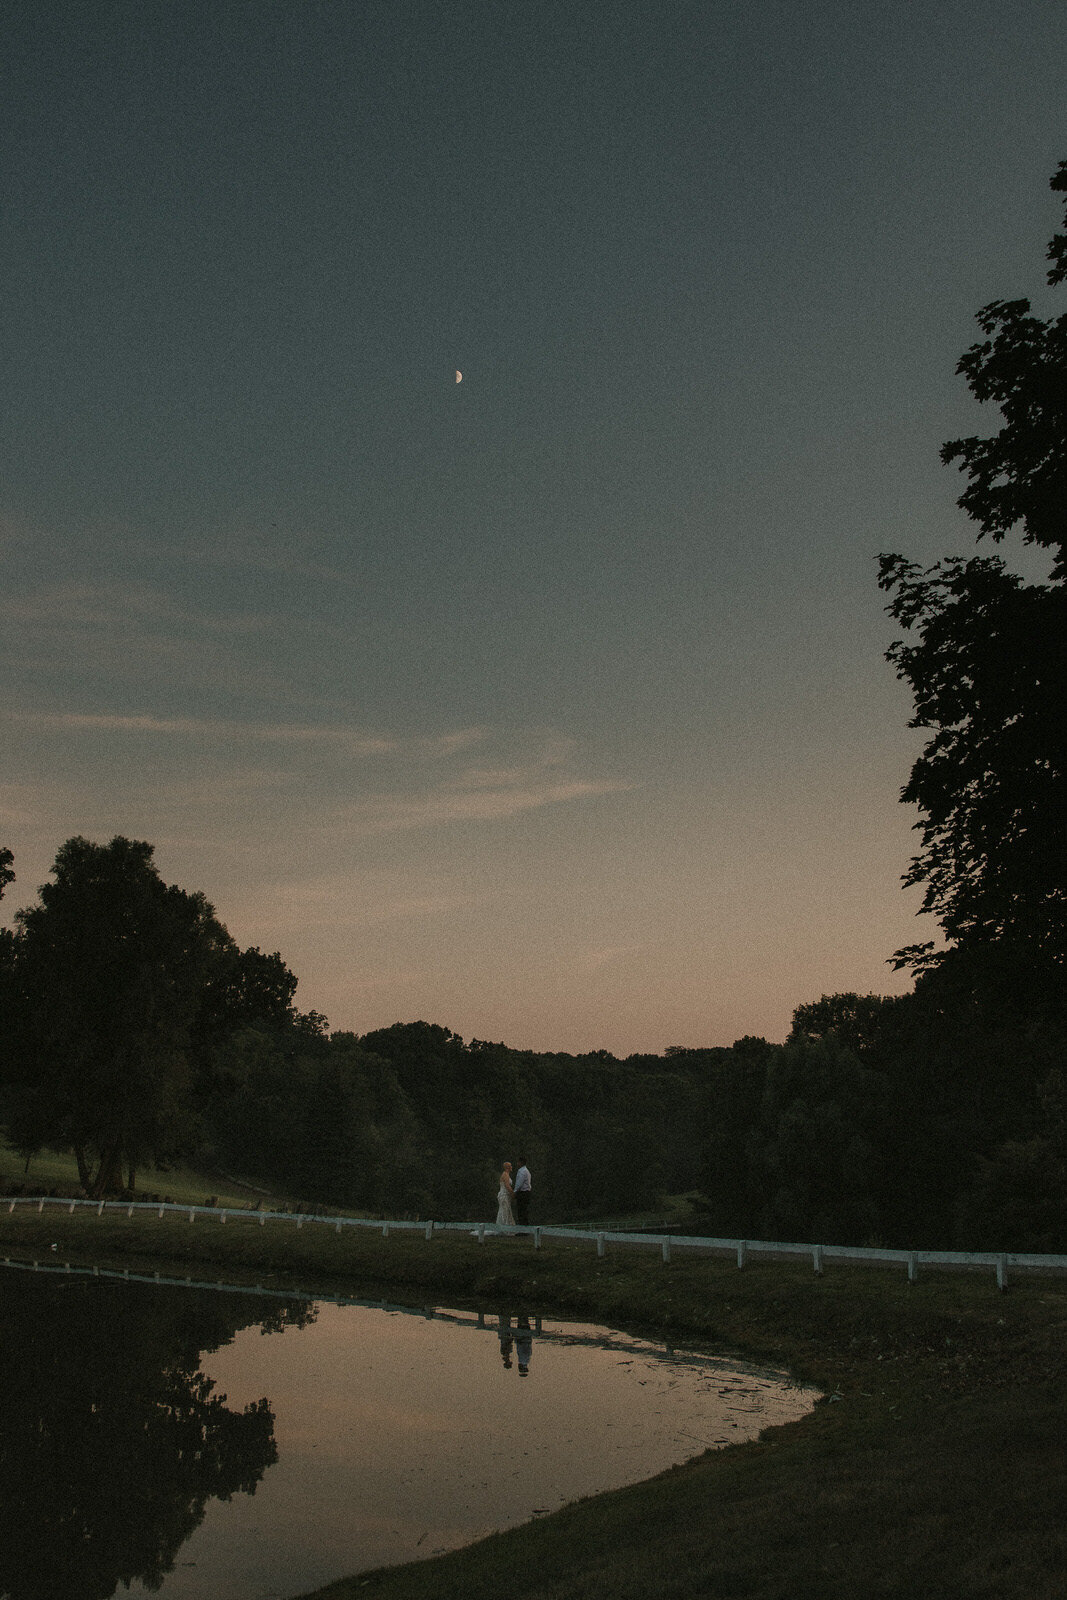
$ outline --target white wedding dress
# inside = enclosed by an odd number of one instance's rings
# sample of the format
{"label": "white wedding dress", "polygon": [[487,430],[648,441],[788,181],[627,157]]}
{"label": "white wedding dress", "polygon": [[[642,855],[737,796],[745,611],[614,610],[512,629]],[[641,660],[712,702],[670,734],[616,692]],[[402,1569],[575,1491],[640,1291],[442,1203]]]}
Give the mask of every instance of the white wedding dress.
{"label": "white wedding dress", "polygon": [[496,1219],[496,1225],[514,1226],[514,1216],[512,1211],[510,1195],[502,1183],[498,1192],[498,1209]]}

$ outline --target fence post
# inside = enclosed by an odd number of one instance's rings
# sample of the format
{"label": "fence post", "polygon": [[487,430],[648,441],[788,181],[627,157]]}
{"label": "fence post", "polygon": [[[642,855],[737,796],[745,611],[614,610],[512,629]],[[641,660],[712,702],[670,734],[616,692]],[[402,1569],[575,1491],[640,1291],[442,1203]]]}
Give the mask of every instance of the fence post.
{"label": "fence post", "polygon": [[427,1223],[425,1231],[425,1237],[426,1241],[430,1241],[432,1238],[434,1224],[432,1220]]}
{"label": "fence post", "polygon": [[9,1214],[14,1212],[15,1207],[15,1202],[13,1199],[9,1204]]}
{"label": "fence post", "polygon": [[220,1210],[219,1217],[221,1224],[225,1224],[226,1220],[226,1216],[225,1212]]}
{"label": "fence post", "polygon": [[342,1225],[340,1220],[338,1220],[335,1227],[335,1231],[340,1234],[342,1230]]}
{"label": "fence post", "polygon": [[133,1213],[133,1209],[132,1205],[127,1208],[127,1215],[128,1219],[132,1218]]}
{"label": "fence post", "polygon": [[665,1263],[669,1263],[671,1259],[671,1248],[669,1239],[664,1239],[662,1246],[662,1258]]}
{"label": "fence post", "polygon": [[737,1251],[737,1263],[738,1269],[743,1269],[746,1265],[748,1253],[748,1248],[747,1241],[742,1240],[738,1242]]}
{"label": "fence post", "polygon": [[44,1202],[42,1198],[38,1204],[38,1209],[37,1207],[39,1213],[43,1212]]}
{"label": "fence post", "polygon": [[389,1226],[388,1222],[383,1222],[382,1229],[382,1238],[389,1238]]}
{"label": "fence post", "polygon": [[158,1218],[162,1219],[164,1215],[164,1207],[161,1205],[158,1210]]}
{"label": "fence post", "polygon": [[813,1265],[815,1274],[821,1276],[823,1273],[823,1248],[820,1244],[813,1247]]}
{"label": "fence post", "polygon": [[907,1265],[907,1277],[909,1284],[913,1284],[917,1281],[918,1275],[918,1253],[913,1251],[909,1255]]}
{"label": "fence post", "polygon": [[477,1230],[477,1237],[480,1245],[484,1245],[485,1239],[485,1227],[484,1223],[479,1223]]}
{"label": "fence post", "polygon": [[190,1207],[188,1215],[188,1221],[190,1224],[194,1222],[195,1218],[195,1213],[192,1207],[191,1209]]}
{"label": "fence post", "polygon": [[75,1202],[71,1201],[68,1211],[68,1215],[73,1215],[75,1210]]}
{"label": "fence post", "polygon": [[302,1215],[298,1214],[296,1218],[296,1225],[298,1230],[302,1227],[303,1219]]}
{"label": "fence post", "polygon": [[104,1201],[102,1200],[98,1203],[97,1212],[98,1216],[102,1215],[104,1207]]}
{"label": "fence post", "polygon": [[538,1226],[534,1228],[534,1248],[538,1250],[541,1248],[541,1228]]}
{"label": "fence post", "polygon": [[598,1258],[603,1258],[605,1254],[605,1237],[602,1232],[597,1234],[596,1242],[597,1248],[597,1254]]}
{"label": "fence post", "polygon": [[996,1270],[996,1280],[998,1288],[1002,1292],[1006,1290],[1008,1286],[1008,1265],[1007,1256],[1004,1252],[997,1257]]}

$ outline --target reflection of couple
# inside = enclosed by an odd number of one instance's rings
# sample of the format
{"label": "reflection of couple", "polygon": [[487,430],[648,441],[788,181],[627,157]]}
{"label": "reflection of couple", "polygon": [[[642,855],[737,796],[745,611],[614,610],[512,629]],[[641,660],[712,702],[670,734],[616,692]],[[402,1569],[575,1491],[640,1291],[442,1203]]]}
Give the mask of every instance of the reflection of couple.
{"label": "reflection of couple", "polygon": [[502,1313],[498,1318],[500,1349],[504,1367],[510,1370],[512,1363],[512,1354],[513,1344],[517,1351],[519,1376],[524,1377],[528,1376],[532,1350],[532,1334],[528,1316],[519,1316],[513,1340],[510,1317]]}
{"label": "reflection of couple", "polygon": [[528,1225],[532,1184],[525,1158],[519,1158],[519,1169],[512,1180],[512,1162],[505,1160],[500,1178],[496,1224],[504,1226]]}

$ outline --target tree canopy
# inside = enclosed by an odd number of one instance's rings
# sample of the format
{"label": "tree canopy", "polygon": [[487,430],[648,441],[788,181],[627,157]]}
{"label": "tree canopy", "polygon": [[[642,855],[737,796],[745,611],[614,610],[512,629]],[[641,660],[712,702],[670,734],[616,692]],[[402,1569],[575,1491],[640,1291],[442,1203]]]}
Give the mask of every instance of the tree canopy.
{"label": "tree canopy", "polygon": [[[970,480],[958,503],[996,543],[1016,529],[1024,541],[1054,552],[1055,564],[1048,584],[1026,584],[997,558],[949,558],[923,570],[897,553],[880,556],[880,586],[892,596],[887,610],[915,640],[894,642],[887,655],[915,697],[911,725],[933,734],[913,768],[901,799],[919,806],[922,848],[913,859],[904,883],[925,885],[922,911],[937,915],[952,950],[968,953],[997,947],[1021,975],[1029,971],[1038,982],[1058,981],[1067,951],[1067,708],[1063,691],[1067,661],[1067,564],[1067,314],[1044,321],[1022,300],[992,302],[976,314],[986,339],[968,349],[957,366],[977,400],[998,405],[1004,423],[994,435],[950,440],[941,451],[945,463],[957,462]],[[941,965],[946,956],[930,940],[898,951],[894,963],[922,972]],[[1056,234],[1048,249],[1050,286],[1067,282],[1067,234]],[[1067,193],[1067,161],[1051,179],[1053,190]]]}
{"label": "tree canopy", "polygon": [[52,881],[41,887],[39,903],[18,913],[8,980],[10,1016],[4,1039],[9,1089],[9,1128],[17,1147],[28,1153],[44,1145],[74,1149],[83,1186],[93,1194],[116,1188],[141,1165],[170,1158],[192,1134],[192,1071],[214,1042],[243,1026],[291,1023],[296,980],[278,956],[239,950],[203,895],[164,883],[153,861],[153,845],[119,836],[103,847],[79,836],[66,841],[56,856]]}
{"label": "tree canopy", "polygon": [[[1004,425],[989,437],[972,436],[946,442],[941,452],[944,463],[958,462],[970,481],[957,503],[980,525],[979,538],[988,533],[996,542],[1021,525],[1023,540],[1056,552],[1055,580],[1067,578],[1067,313],[1046,321],[1032,315],[1029,299],[990,302],[975,315],[987,339],[971,346],[956,366],[980,404],[991,401],[1000,408]],[[1055,234],[1047,249],[1047,282],[1052,288],[1067,282],[1067,231]],[[1049,183],[1052,190],[1067,193],[1067,161],[1061,162]]]}

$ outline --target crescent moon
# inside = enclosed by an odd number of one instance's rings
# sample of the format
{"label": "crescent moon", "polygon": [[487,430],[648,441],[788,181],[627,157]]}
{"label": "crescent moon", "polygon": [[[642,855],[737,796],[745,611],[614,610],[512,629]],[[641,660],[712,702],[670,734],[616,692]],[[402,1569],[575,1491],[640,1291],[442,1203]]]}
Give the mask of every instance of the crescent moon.
{"label": "crescent moon", "polygon": [[455,381],[458,385],[462,380],[462,372],[457,369],[455,373]]}

